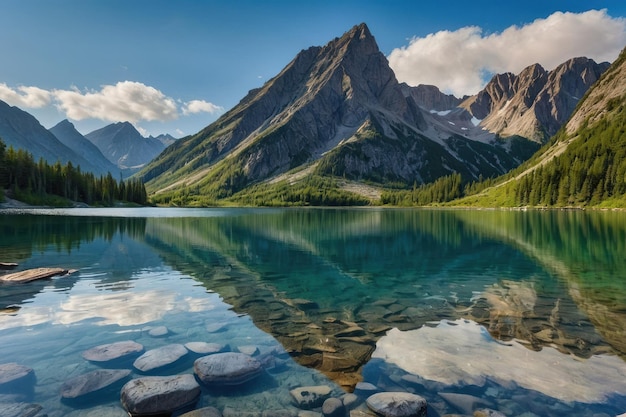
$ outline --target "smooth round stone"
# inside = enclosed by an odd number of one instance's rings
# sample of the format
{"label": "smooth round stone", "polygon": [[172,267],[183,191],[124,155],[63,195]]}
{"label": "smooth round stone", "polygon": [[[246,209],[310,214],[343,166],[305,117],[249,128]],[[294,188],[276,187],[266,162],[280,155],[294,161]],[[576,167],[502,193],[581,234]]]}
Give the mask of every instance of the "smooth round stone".
{"label": "smooth round stone", "polygon": [[214,407],[207,407],[195,410],[183,414],[179,417],[223,417],[222,413],[216,408]]}
{"label": "smooth round stone", "polygon": [[322,413],[324,417],[344,417],[346,413],[346,409],[343,403],[340,399],[336,398],[328,398],[323,402],[322,409]]}
{"label": "smooth round stone", "polygon": [[254,345],[246,345],[242,346],[238,346],[237,349],[240,352],[250,356],[254,356],[259,355],[260,351],[258,347]]}
{"label": "smooth round stone", "polygon": [[149,335],[153,337],[161,337],[166,336],[169,332],[168,328],[165,326],[160,326],[152,328],[148,331]]}
{"label": "smooth round stone", "polygon": [[212,354],[221,352],[225,349],[224,345],[216,343],[198,342],[189,342],[184,345],[189,351],[199,354]]}
{"label": "smooth round stone", "polygon": [[84,359],[93,362],[107,362],[117,360],[122,360],[134,355],[139,355],[144,349],[143,345],[133,341],[122,341],[113,343],[100,345],[83,352],[82,355]]}
{"label": "smooth round stone", "polygon": [[121,403],[131,416],[146,416],[164,414],[168,415],[179,409],[192,405],[197,401],[201,393],[201,390],[193,375],[189,374],[164,377],[157,376],[137,378],[130,381],[123,386],[121,392]]}
{"label": "smooth round stone", "polygon": [[257,377],[262,373],[263,369],[259,361],[243,353],[230,352],[214,354],[197,359],[194,363],[194,370],[199,379],[204,383],[208,385],[213,385],[217,384],[226,385],[238,385],[249,381]]}
{"label": "smooth round stone", "polygon": [[405,392],[381,392],[373,395],[367,398],[366,403],[369,408],[376,413],[384,417],[427,417],[427,403],[425,399],[418,395]]}
{"label": "smooth round stone", "polygon": [[34,373],[33,369],[26,366],[20,365],[16,363],[7,363],[3,364],[0,364],[0,390],[11,385],[18,384],[22,384],[28,382],[32,382],[34,385]]}
{"label": "smooth round stone", "polygon": [[323,385],[318,386],[308,386],[296,388],[290,391],[290,393],[299,409],[306,409],[316,408],[323,405],[324,401],[329,398],[332,390],[329,386]]}
{"label": "smooth round stone", "polygon": [[188,354],[188,350],[181,344],[172,344],[150,350],[146,352],[134,361],[133,366],[137,369],[143,372],[149,372],[166,366],[171,365],[183,357]]}
{"label": "smooth round stone", "polygon": [[62,385],[60,390],[62,398],[67,399],[77,399],[107,388],[127,377],[132,372],[129,370],[97,370],[78,376],[67,381]]}

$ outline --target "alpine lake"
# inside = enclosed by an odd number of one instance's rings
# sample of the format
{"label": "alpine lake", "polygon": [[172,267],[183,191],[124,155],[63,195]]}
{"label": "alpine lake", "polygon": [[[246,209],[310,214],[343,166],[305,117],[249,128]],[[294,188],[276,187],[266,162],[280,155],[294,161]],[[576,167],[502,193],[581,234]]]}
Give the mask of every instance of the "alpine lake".
{"label": "alpine lake", "polygon": [[[271,209],[77,208],[12,210],[0,211],[0,262],[19,264],[12,272],[41,267],[62,267],[75,273],[21,284],[0,283],[0,365],[13,364],[32,369],[31,378],[14,384],[0,379],[0,416],[128,416],[119,399],[123,384],[140,377],[194,374],[194,361],[206,354],[192,348],[207,345],[218,351],[245,353],[263,364],[263,374],[240,385],[202,385],[199,400],[174,415],[211,405],[227,416],[322,416],[319,403],[301,408],[290,391],[303,387],[328,387],[326,395],[343,400],[348,416],[370,416],[364,399],[376,392],[410,392],[426,398],[429,417],[486,415],[615,417],[626,412],[626,212],[391,209]],[[117,366],[128,371],[118,383],[74,399],[60,395],[69,380],[108,366],[86,359],[83,353],[95,347],[122,341],[135,341],[147,352],[171,345],[184,345],[188,351],[174,362],[150,371],[138,370],[132,360]]]}

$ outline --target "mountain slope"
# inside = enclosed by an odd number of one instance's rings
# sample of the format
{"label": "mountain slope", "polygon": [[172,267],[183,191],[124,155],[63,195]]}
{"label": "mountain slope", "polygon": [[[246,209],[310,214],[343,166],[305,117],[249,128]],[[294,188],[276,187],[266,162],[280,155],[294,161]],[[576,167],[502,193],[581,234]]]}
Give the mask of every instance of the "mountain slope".
{"label": "mountain slope", "polygon": [[462,200],[459,204],[490,205],[573,206],[604,205],[626,207],[626,82],[626,48],[618,58],[586,94],[563,129],[534,157],[497,185],[477,195]]}
{"label": "mountain slope", "polygon": [[104,157],[98,148],[77,131],[72,123],[66,119],[49,129],[49,130],[59,141],[90,162],[98,171],[93,174],[104,175],[110,172],[114,178],[118,177],[120,172],[119,168]]}
{"label": "mountain slope", "polygon": [[33,159],[37,161],[42,158],[52,165],[58,161],[65,164],[71,161],[74,166],[80,166],[83,172],[101,173],[100,168],[58,140],[55,135],[43,127],[35,117],[17,107],[11,106],[0,100],[0,137],[8,147],[11,146],[15,149],[24,149],[33,155]]}
{"label": "mountain slope", "polygon": [[190,191],[217,199],[227,197],[252,184],[273,178],[290,170],[308,168],[320,175],[341,176],[358,181],[366,180],[383,184],[394,182],[405,185],[432,181],[442,175],[459,172],[469,179],[503,173],[520,163],[524,159],[513,153],[510,144],[495,141],[495,134],[477,141],[466,138],[462,129],[421,109],[410,94],[405,93],[365,24],[361,24],[322,47],[312,47],[299,53],[281,72],[262,87],[251,91],[240,103],[198,134],[178,141],[147,166],[141,173],[152,193],[186,193]]}
{"label": "mountain slope", "polygon": [[89,133],[85,137],[97,147],[107,159],[121,169],[135,168],[139,168],[150,161],[165,149],[165,145],[159,140],[153,137],[145,138],[137,131],[131,123],[127,122],[118,122],[104,127]]}

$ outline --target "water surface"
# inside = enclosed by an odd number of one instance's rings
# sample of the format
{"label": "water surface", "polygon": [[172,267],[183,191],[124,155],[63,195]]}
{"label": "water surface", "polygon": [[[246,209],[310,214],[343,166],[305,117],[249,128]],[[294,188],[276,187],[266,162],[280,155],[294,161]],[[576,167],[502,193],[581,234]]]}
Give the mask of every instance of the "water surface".
{"label": "water surface", "polygon": [[[232,350],[253,344],[265,353],[284,348],[291,356],[283,370],[240,392],[204,394],[201,405],[263,409],[292,408],[288,390],[301,385],[331,384],[339,395],[342,388],[350,392],[359,381],[369,382],[382,390],[403,390],[417,393],[429,399],[429,416],[468,412],[455,394],[465,394],[506,415],[548,416],[605,414],[612,416],[626,412],[626,277],[626,213],[614,212],[549,211],[540,212],[344,209],[67,209],[1,213],[0,261],[20,263],[20,269],[51,265],[80,270],[75,275],[22,285],[0,285],[0,363],[15,362],[34,368],[37,378],[34,392],[21,392],[27,401],[39,403],[49,415],[84,415],[86,409],[123,414],[117,393],[94,404],[67,404],[59,400],[59,386],[67,379],[96,368],[82,359],[81,352],[99,344],[131,339],[150,349],[167,344],[200,341],[222,343]],[[149,329],[163,324],[170,330],[165,338],[149,336]],[[170,372],[191,372],[191,360]]]}

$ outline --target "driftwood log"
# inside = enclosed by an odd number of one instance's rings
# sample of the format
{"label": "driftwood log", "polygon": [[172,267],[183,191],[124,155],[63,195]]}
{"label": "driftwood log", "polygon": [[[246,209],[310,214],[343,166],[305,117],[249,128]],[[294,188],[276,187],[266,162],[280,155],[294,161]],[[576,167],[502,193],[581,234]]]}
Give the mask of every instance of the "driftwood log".
{"label": "driftwood log", "polygon": [[76,271],[60,268],[36,268],[3,275],[0,275],[0,282],[13,283],[24,283],[42,279],[50,278],[54,276],[67,275]]}

